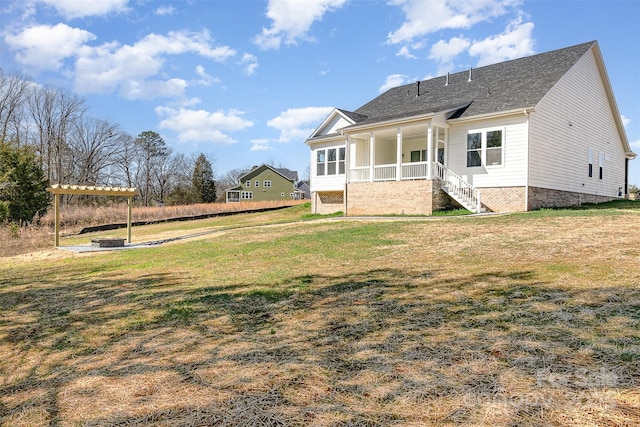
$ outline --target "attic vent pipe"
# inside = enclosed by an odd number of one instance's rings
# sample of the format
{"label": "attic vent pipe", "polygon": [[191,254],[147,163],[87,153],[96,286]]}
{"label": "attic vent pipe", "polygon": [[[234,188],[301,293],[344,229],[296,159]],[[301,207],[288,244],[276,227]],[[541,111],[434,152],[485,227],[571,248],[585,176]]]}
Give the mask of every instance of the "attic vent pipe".
{"label": "attic vent pipe", "polygon": [[420,96],[420,81],[417,81],[416,84],[417,88],[417,92],[416,97]]}
{"label": "attic vent pipe", "polygon": [[472,80],[472,70],[474,69],[470,68],[469,71],[468,82],[471,82]]}
{"label": "attic vent pipe", "polygon": [[445,86],[448,86],[449,84],[449,71],[446,76]]}

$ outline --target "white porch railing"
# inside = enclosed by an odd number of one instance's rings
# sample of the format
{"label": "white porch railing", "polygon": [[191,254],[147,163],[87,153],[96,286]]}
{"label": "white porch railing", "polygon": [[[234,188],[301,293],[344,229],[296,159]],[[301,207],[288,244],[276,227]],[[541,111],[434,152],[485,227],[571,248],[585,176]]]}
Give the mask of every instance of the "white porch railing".
{"label": "white porch railing", "polygon": [[441,181],[443,190],[464,206],[466,208],[476,213],[481,211],[480,191],[467,182],[458,175],[438,162],[434,162],[435,178]]}
{"label": "white porch railing", "polygon": [[378,181],[396,180],[397,165],[393,164],[389,164],[385,165],[378,165],[374,166],[374,181]]}
{"label": "white porch railing", "polygon": [[[432,169],[433,179],[439,180],[443,190],[463,206],[473,212],[481,212],[480,192],[474,187],[452,171],[447,168],[439,162],[432,162]],[[401,163],[401,180],[424,179],[428,179],[428,162]],[[385,165],[376,165],[373,169],[374,172],[373,181],[389,181],[396,180],[397,174],[397,164],[387,164]],[[364,166],[349,169],[349,182],[366,182],[371,181],[371,166]]]}
{"label": "white porch railing", "polygon": [[363,167],[357,167],[349,169],[349,182],[361,182],[365,181],[365,182],[370,180],[370,166],[365,166]]}
{"label": "white porch railing", "polygon": [[413,179],[426,179],[428,176],[428,162],[414,162],[412,163],[403,163],[401,166],[402,175],[401,176],[403,180],[406,179],[410,180]]}

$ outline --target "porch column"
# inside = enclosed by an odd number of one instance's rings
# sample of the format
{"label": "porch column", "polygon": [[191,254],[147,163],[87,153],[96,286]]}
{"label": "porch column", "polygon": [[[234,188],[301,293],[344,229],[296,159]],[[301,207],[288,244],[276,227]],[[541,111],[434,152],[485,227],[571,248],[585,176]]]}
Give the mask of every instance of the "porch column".
{"label": "porch column", "polygon": [[396,180],[399,181],[402,179],[402,128],[398,126],[397,131],[397,139],[396,143],[397,147],[397,163]]}
{"label": "porch column", "polygon": [[433,155],[433,132],[432,123],[430,122],[428,127],[427,138],[427,179],[433,179],[432,171]]}
{"label": "porch column", "polygon": [[346,169],[345,173],[346,175],[345,179],[345,183],[349,183],[350,181],[350,171],[352,167],[351,163],[350,148],[350,138],[349,136],[345,136],[345,167]]}
{"label": "porch column", "polygon": [[370,151],[370,177],[369,181],[372,182],[374,181],[374,176],[375,168],[374,170],[375,162],[375,137],[373,132],[370,132],[370,139],[369,143],[370,147],[369,153]]}

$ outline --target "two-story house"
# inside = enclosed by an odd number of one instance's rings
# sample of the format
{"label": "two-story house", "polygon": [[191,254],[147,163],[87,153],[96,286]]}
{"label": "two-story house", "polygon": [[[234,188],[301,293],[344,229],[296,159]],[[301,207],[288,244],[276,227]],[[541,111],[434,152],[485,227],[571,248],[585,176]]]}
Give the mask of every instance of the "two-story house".
{"label": "two-story house", "polygon": [[238,185],[226,191],[226,202],[253,201],[292,200],[297,200],[301,198],[301,191],[296,188],[296,183],[298,180],[298,173],[285,168],[275,168],[268,165],[264,164],[256,167],[238,178]]}

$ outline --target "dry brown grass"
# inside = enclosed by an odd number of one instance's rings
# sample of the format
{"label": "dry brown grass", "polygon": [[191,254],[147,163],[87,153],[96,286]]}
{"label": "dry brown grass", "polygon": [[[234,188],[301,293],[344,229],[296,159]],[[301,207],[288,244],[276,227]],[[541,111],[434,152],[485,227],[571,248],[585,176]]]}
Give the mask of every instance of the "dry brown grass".
{"label": "dry brown grass", "polygon": [[[231,212],[240,212],[282,206],[292,206],[305,201],[271,201],[269,202],[251,202],[200,204],[160,207],[134,207],[132,211],[132,221],[156,221],[174,218]],[[21,228],[9,225],[5,226],[0,225],[0,257],[13,256],[51,247],[53,239],[54,227],[54,209],[50,209],[44,217],[40,219],[39,224]],[[60,214],[60,228],[62,236],[76,233],[84,227],[96,225],[119,223],[127,223],[127,205],[122,203],[103,206],[88,207],[84,206],[62,206]]]}
{"label": "dry brown grass", "polygon": [[84,256],[32,263],[23,257],[12,258],[0,270],[0,404],[0,420],[8,425],[304,426],[466,426],[636,426],[640,421],[640,250],[637,235],[623,231],[640,222],[640,213],[632,211],[607,215],[509,216],[480,219],[462,218],[415,221],[344,221],[291,224],[219,234],[214,237],[147,250]]}

